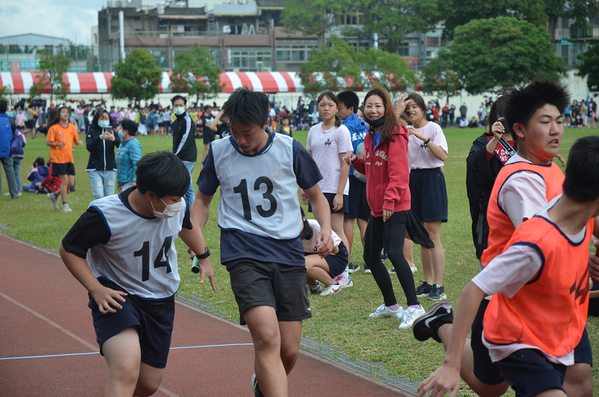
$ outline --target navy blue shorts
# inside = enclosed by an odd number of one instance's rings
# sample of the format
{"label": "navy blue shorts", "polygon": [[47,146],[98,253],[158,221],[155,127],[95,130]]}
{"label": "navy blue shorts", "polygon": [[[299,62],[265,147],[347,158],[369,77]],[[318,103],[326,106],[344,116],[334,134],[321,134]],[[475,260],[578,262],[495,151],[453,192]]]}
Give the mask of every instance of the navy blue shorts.
{"label": "navy blue shorts", "polygon": [[348,210],[345,216],[347,218],[368,220],[371,214],[371,210],[367,201],[366,190],[366,183],[359,180],[353,175],[349,175],[349,185]]}
{"label": "navy blue shorts", "polygon": [[305,266],[293,266],[269,262],[264,262],[251,259],[237,259],[223,264],[230,273],[231,287],[238,305],[240,314],[240,325],[246,325],[242,313],[254,306],[271,306],[276,310],[278,321],[300,321],[312,317],[306,287],[306,270]]}
{"label": "navy blue shorts", "polygon": [[523,349],[515,352],[504,359],[496,363],[502,372],[503,376],[515,392],[517,397],[526,397],[533,396],[549,389],[563,389],[562,387],[566,371],[566,366],[549,362],[540,350],[532,349]]}
{"label": "navy blue shorts", "polygon": [[489,300],[484,299],[481,303],[471,329],[471,347],[473,352],[474,364],[473,372],[478,379],[482,382],[489,385],[496,385],[504,382],[504,379],[499,368],[496,363],[493,363],[490,358],[488,348],[482,343],[483,324],[483,320]]}
{"label": "navy blue shorts", "polygon": [[[126,295],[124,303],[120,302],[123,308],[113,313],[102,314],[93,298],[90,296],[88,306],[92,311],[93,322],[101,355],[104,342],[128,328],[135,327],[139,335],[141,351],[141,361],[155,368],[165,368],[170,347],[175,311],[174,296],[160,301],[145,300],[132,295]],[[113,289],[124,290],[117,285],[105,280],[99,280],[102,284]]]}
{"label": "navy blue shorts", "polygon": [[448,200],[445,179],[439,167],[433,169],[412,169],[410,172],[409,186],[411,195],[411,209],[422,222],[431,222],[438,221],[447,222],[448,218]]}
{"label": "navy blue shorts", "polygon": [[73,163],[52,163],[52,176],[65,175],[75,175],[75,168]]}
{"label": "navy blue shorts", "polygon": [[[333,201],[336,194],[332,193],[323,193],[329,204],[331,213],[342,213],[347,214],[348,212],[348,204],[349,196],[347,195],[343,195],[343,206],[340,210],[334,211],[333,208]],[[309,202],[308,211],[312,213],[312,208],[310,203]]]}
{"label": "navy blue shorts", "polygon": [[347,266],[349,260],[348,251],[346,247],[343,242],[340,242],[339,247],[338,245],[339,251],[336,255],[329,255],[324,258],[328,265],[331,277],[334,278],[343,273]]}

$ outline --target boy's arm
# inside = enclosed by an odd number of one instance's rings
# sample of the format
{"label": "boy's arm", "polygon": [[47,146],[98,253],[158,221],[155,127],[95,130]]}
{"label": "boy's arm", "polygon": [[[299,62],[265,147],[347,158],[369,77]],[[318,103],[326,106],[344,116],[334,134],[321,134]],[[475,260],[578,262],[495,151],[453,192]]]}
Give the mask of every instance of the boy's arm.
{"label": "boy's arm", "polygon": [[[188,229],[184,228],[180,231],[179,236],[186,245],[195,253],[202,254],[207,250],[207,246],[201,228],[197,227],[193,227],[192,229]],[[209,257],[202,259],[198,258],[200,265],[200,284],[203,284],[206,276],[209,278],[213,291],[216,292],[214,276],[214,271]],[[191,223],[195,226],[193,219]]]}
{"label": "boy's arm", "polygon": [[594,221],[594,230],[592,238],[592,241],[595,247],[595,253],[589,253],[589,274],[591,278],[594,282],[599,282],[599,255],[598,257],[599,249],[599,216]]}
{"label": "boy's arm", "polygon": [[115,290],[105,287],[99,282],[90,269],[85,259],[66,251],[61,243],[59,251],[61,257],[67,268],[71,273],[88,291],[98,306],[101,314],[115,313],[117,309],[123,309],[117,301],[125,302],[126,292]]}
{"label": "boy's arm", "polygon": [[462,352],[469,332],[478,311],[480,304],[486,295],[476,284],[470,282],[463,290],[458,305],[451,332],[450,338],[442,365],[426,379],[421,384],[416,391],[420,397],[424,396],[427,392],[431,391],[430,397],[441,397],[451,390],[451,397],[456,396],[460,386],[460,372]]}
{"label": "boy's arm", "polygon": [[322,257],[329,255],[332,251],[334,244],[333,245],[332,232],[330,218],[330,207],[328,202],[322,193],[318,184],[316,184],[308,189],[304,189],[304,193],[307,197],[312,207],[312,210],[315,218],[320,224],[321,228],[316,240],[318,248],[318,254]]}

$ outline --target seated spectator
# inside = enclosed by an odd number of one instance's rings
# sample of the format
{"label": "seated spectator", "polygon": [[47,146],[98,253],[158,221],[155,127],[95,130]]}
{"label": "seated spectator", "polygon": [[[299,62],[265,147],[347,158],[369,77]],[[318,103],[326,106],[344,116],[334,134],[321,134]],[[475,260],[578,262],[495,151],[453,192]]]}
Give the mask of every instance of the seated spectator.
{"label": "seated spectator", "polygon": [[465,116],[462,116],[459,120],[459,128],[465,128],[469,126],[469,123]]}
{"label": "seated spectator", "polygon": [[290,119],[286,117],[281,120],[281,123],[278,128],[276,132],[281,134],[286,135],[291,137],[294,127],[290,125]]}
{"label": "seated spectator", "polygon": [[[331,254],[322,259],[317,253],[318,249],[316,240],[321,228],[319,223],[313,219],[307,219],[302,208],[301,211],[304,226],[301,235],[303,245],[306,264],[306,277],[309,290],[311,294],[329,295],[338,293],[342,290],[342,286],[334,279],[343,273],[348,263],[348,252],[340,237],[333,230],[332,233],[334,247]],[[325,288],[321,289],[320,283],[324,284]]]}
{"label": "seated spectator", "polygon": [[48,175],[49,169],[45,164],[44,158],[39,157],[34,161],[32,169],[29,174],[27,178],[32,184],[22,184],[22,190],[26,192],[38,193],[36,186],[41,184],[45,179]]}
{"label": "seated spectator", "polygon": [[[41,182],[35,183],[35,188],[39,194],[40,193],[47,194],[50,199],[52,205],[54,209],[58,209],[57,204],[56,198],[61,186],[61,181],[59,176],[52,176],[52,163],[49,163],[48,173],[45,179]],[[71,192],[67,189],[67,193]]]}
{"label": "seated spectator", "polygon": [[475,128],[479,127],[478,121],[477,121],[476,117],[473,116],[469,123],[468,127],[471,128]]}

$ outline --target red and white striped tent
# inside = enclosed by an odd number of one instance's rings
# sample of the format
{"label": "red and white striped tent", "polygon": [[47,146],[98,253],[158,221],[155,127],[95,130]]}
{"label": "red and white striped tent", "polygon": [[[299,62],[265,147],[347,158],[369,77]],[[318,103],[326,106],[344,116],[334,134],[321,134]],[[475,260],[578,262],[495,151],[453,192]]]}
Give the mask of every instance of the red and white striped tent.
{"label": "red and white striped tent", "polygon": [[[298,74],[294,72],[223,72],[220,76],[220,81],[223,86],[222,93],[230,93],[240,87],[245,86],[259,92],[272,93],[303,92],[303,86]],[[63,78],[65,82],[69,83],[68,94],[83,94],[110,93],[111,80],[114,73],[94,72],[96,73],[65,73]],[[13,94],[28,94],[32,85],[39,80],[42,74],[33,72],[0,72],[0,88],[10,86]],[[171,87],[170,72],[164,72],[159,87],[159,93],[169,93],[173,92]],[[340,87],[353,85],[349,78],[344,84],[343,79],[339,78]],[[368,78],[363,72],[363,79]],[[49,87],[45,92],[49,94]],[[361,85],[358,90],[362,90]],[[421,89],[420,85],[417,90]]]}

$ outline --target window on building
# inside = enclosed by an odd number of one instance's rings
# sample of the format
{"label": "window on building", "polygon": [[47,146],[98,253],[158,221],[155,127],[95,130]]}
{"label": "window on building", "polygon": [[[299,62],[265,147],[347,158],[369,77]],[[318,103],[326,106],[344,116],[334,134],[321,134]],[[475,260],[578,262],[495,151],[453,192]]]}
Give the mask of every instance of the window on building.
{"label": "window on building", "polygon": [[427,47],[440,47],[441,39],[441,37],[427,37]]}
{"label": "window on building", "polygon": [[409,51],[410,43],[406,41],[407,42],[403,42],[399,43],[398,48],[398,54],[401,56],[409,56]]}

